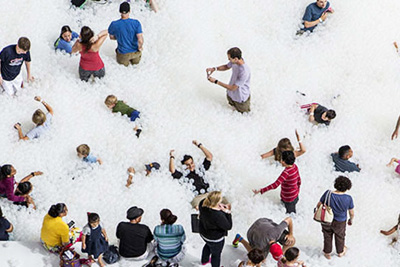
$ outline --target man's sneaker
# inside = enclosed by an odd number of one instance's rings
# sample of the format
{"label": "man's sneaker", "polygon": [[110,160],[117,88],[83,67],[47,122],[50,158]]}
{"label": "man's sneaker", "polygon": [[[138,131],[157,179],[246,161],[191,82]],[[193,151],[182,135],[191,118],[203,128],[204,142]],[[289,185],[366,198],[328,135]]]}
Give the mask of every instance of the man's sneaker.
{"label": "man's sneaker", "polygon": [[168,267],[179,267],[179,264],[177,263],[171,263],[173,264],[169,264]]}
{"label": "man's sneaker", "polygon": [[203,263],[202,264],[202,265],[206,265],[210,263],[211,263],[211,256],[208,261],[209,262]]}
{"label": "man's sneaker", "polygon": [[233,247],[236,248],[237,248],[241,240],[243,240],[243,239],[240,234],[236,234],[235,238],[232,243]]}
{"label": "man's sneaker", "polygon": [[141,129],[137,129],[136,132],[136,134],[135,134],[137,137],[138,139],[142,131]]}

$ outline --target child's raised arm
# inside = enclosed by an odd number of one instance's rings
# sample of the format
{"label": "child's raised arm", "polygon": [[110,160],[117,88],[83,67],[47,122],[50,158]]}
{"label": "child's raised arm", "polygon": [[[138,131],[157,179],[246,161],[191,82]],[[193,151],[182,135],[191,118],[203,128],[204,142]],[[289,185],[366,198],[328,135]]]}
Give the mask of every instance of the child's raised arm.
{"label": "child's raised arm", "polygon": [[37,101],[42,103],[47,110],[51,115],[55,115],[54,114],[52,107],[47,103],[43,100],[42,100],[40,96],[35,96],[34,100],[35,99]]}

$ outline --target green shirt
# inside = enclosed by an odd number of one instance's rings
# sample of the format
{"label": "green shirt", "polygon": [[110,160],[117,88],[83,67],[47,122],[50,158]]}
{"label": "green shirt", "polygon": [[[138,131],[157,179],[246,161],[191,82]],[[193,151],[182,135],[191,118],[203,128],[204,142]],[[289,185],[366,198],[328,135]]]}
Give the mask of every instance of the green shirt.
{"label": "green shirt", "polygon": [[119,112],[123,115],[128,115],[126,116],[131,117],[131,113],[136,110],[135,109],[129,106],[122,101],[117,101],[116,105],[113,107],[112,112],[115,113]]}

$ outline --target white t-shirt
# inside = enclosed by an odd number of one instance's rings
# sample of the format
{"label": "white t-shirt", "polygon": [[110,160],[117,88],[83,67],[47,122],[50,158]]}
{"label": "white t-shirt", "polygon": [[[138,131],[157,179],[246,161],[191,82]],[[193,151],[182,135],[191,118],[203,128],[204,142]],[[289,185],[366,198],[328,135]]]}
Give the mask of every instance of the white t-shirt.
{"label": "white t-shirt", "polygon": [[[87,224],[83,227],[82,232],[82,234],[85,235],[90,235],[91,229],[90,231],[90,226],[91,225]],[[97,227],[99,227],[100,224],[100,227],[103,229],[104,228],[102,222],[100,222],[99,225],[96,227],[92,229],[97,229]]]}
{"label": "white t-shirt", "polygon": [[47,132],[50,127],[52,121],[52,117],[51,113],[48,112],[46,115],[46,121],[41,125],[37,126],[31,130],[25,135],[30,139],[38,138],[39,137],[46,132]]}

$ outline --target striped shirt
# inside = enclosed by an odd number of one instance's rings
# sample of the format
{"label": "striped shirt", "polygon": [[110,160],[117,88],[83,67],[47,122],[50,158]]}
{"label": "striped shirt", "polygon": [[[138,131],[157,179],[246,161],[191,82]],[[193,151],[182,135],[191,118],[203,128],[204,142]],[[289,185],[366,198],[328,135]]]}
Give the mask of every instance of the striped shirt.
{"label": "striped shirt", "polygon": [[260,190],[262,194],[270,190],[275,189],[281,184],[281,194],[280,194],[282,201],[287,202],[291,202],[295,200],[299,193],[301,183],[301,179],[299,173],[298,168],[294,163],[291,167],[286,167],[279,177],[275,182]]}
{"label": "striped shirt", "polygon": [[155,227],[154,232],[154,238],[157,243],[157,253],[160,258],[164,260],[167,260],[177,255],[182,250],[182,245],[186,238],[184,230],[182,225],[169,225],[165,224],[163,225],[159,225]]}

